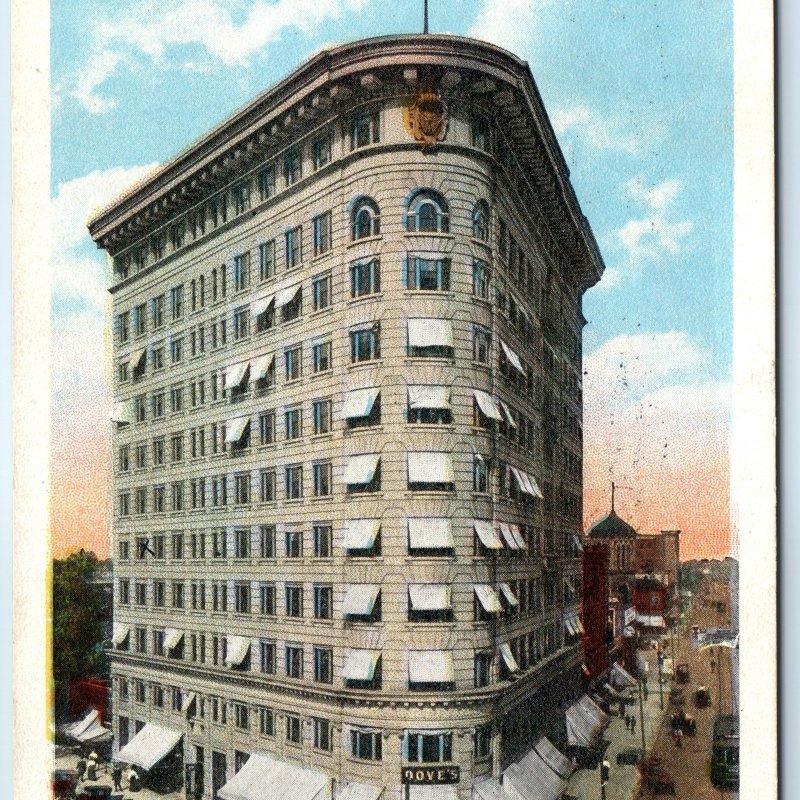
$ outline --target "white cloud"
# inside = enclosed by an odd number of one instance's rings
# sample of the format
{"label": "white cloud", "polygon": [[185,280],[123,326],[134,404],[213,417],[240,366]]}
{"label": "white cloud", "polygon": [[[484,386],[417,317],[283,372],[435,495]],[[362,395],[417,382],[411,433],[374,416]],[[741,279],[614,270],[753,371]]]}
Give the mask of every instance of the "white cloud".
{"label": "white cloud", "polygon": [[640,176],[626,182],[625,187],[632,197],[644,203],[654,210],[662,211],[675,200],[682,187],[681,182],[674,178],[666,180],[654,186],[648,187]]}
{"label": "white cloud", "polygon": [[523,51],[529,46],[533,38],[537,16],[545,6],[549,4],[549,0],[485,0],[475,20],[466,35],[475,38],[492,43],[516,53]]}
{"label": "white cloud", "polygon": [[88,60],[70,93],[90,111],[100,113],[114,107],[116,101],[101,94],[100,88],[124,66],[133,67],[137,59],[144,58],[168,68],[177,62],[181,68],[193,71],[210,69],[205,58],[227,67],[246,64],[251,57],[273,42],[287,29],[294,29],[308,35],[330,20],[362,9],[370,0],[264,0],[228,2],[224,0],[183,0],[177,3],[164,0],[150,0],[136,6],[135,10],[98,22],[91,32]]}
{"label": "white cloud", "polygon": [[583,104],[556,109],[551,116],[552,126],[559,137],[572,135],[595,150],[605,152],[621,152],[633,155],[640,154],[644,148],[644,142],[641,137],[631,132],[621,118],[604,114]]}

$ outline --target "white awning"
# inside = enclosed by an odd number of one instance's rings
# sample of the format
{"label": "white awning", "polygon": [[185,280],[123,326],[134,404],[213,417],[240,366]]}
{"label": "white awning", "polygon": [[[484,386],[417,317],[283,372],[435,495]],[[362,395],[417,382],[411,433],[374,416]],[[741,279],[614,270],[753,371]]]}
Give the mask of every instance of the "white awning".
{"label": "white awning", "polygon": [[531,496],[538,496],[529,476],[522,470],[516,467],[509,465],[509,467],[516,481],[520,491]]}
{"label": "white awning", "polygon": [[498,399],[497,403],[499,403],[506,420],[510,426],[516,428],[517,426],[516,421],[515,421],[510,409],[506,403],[502,399]]}
{"label": "white awning", "polygon": [[409,651],[409,683],[454,683],[454,676],[451,652],[440,650]]}
{"label": "white awning", "polygon": [[661,628],[666,627],[663,616],[658,615],[637,614],[635,619],[638,624],[644,627],[648,627]]}
{"label": "white awning", "polygon": [[574,619],[574,620],[578,633],[583,634],[585,633],[585,628],[580,618],[577,614]]}
{"label": "white awning", "polygon": [[181,732],[159,726],[148,722],[117,754],[115,760],[140,767],[145,770],[149,770],[166,757],[182,738]]}
{"label": "white awning", "polygon": [[408,518],[409,549],[453,549],[453,542],[450,522],[450,518]]}
{"label": "white awning", "polygon": [[265,754],[254,753],[234,776],[218,790],[217,795],[222,800],[321,800],[328,798],[330,780],[326,772],[294,762],[283,761]]}
{"label": "white awning", "polygon": [[433,318],[408,318],[408,347],[430,347],[434,346],[453,347],[452,325],[450,320]]}
{"label": "white awning", "polygon": [[514,673],[519,671],[519,667],[511,650],[510,644],[506,642],[499,644],[499,650],[502,658],[509,672]]}
{"label": "white awning", "polygon": [[546,764],[558,775],[563,779],[567,779],[577,770],[578,765],[573,762],[559,751],[545,735],[536,744],[534,748],[537,753]]}
{"label": "white awning", "polygon": [[509,528],[520,550],[527,550],[527,544],[523,536],[520,528],[517,524],[509,523]]}
{"label": "white awning", "polygon": [[444,784],[440,785],[409,785],[410,796],[409,800],[459,800],[458,792],[456,787],[451,785]]}
{"label": "white awning", "polygon": [[375,400],[380,392],[380,388],[375,387],[352,390],[348,391],[345,396],[342,413],[343,419],[349,419],[362,418],[368,416],[371,412]]}
{"label": "white awning", "polygon": [[168,628],[164,632],[164,648],[167,650],[172,650],[180,643],[184,635],[183,630]]}
{"label": "white awning", "polygon": [[569,635],[576,635],[578,631],[571,616],[566,616],[563,621]]}
{"label": "white awning", "polygon": [[359,519],[345,521],[345,532],[343,548],[347,550],[367,550],[372,548],[381,525],[380,519]]}
{"label": "white awning", "polygon": [[500,522],[499,525],[501,533],[505,542],[509,549],[519,550],[520,548],[509,524],[504,522]]}
{"label": "white awning", "polygon": [[131,369],[137,369],[141,362],[145,358],[147,351],[147,346],[136,351],[134,351],[131,357],[130,362]]}
{"label": "white awning", "polygon": [[115,401],[112,412],[111,421],[119,423],[133,423],[133,416],[132,401]]}
{"label": "white awning", "polygon": [[82,737],[87,730],[91,729],[94,723],[98,722],[99,718],[99,713],[97,709],[92,709],[80,720],[60,727],[61,732],[71,738],[83,741]]}
{"label": "white awning", "polygon": [[474,589],[475,593],[481,605],[486,613],[501,613],[502,607],[498,596],[493,587],[483,584],[475,584]]}
{"label": "white awning", "polygon": [[446,386],[430,385],[410,385],[408,388],[408,396],[409,408],[413,410],[420,409],[450,409],[450,387]]}
{"label": "white awning", "polygon": [[196,701],[196,692],[189,692],[186,696],[184,703],[184,711],[187,717],[189,717],[192,704]]}
{"label": "white awning", "polygon": [[453,474],[450,454],[445,452],[408,452],[407,456],[408,470],[408,483],[451,483],[453,479]]}
{"label": "white awning", "polygon": [[229,366],[225,371],[225,387],[230,388],[235,387],[240,385],[250,365],[249,361],[239,363]]}
{"label": "white awning", "polygon": [[415,611],[439,611],[446,610],[451,608],[451,593],[450,586],[446,584],[409,584],[408,589],[411,609]]}
{"label": "white awning", "polygon": [[227,652],[225,662],[227,666],[233,667],[241,665],[248,654],[251,643],[251,639],[237,636],[227,636]]}
{"label": "white awning", "polygon": [[352,781],[345,783],[339,784],[338,790],[335,796],[335,800],[378,800],[384,792],[384,788]]}
{"label": "white awning", "polygon": [[473,788],[473,794],[474,800],[512,800],[512,796],[505,791],[501,783],[495,778],[487,775],[476,778]]}
{"label": "white awning", "polygon": [[275,300],[275,295],[273,294],[257,299],[251,304],[250,311],[252,316],[256,317],[260,316],[266,312]]}
{"label": "white awning", "polygon": [[343,483],[347,485],[362,485],[369,484],[372,480],[378,467],[380,459],[380,454],[372,453],[371,454],[349,455],[343,478]]}
{"label": "white awning", "polygon": [[225,444],[231,444],[238,443],[241,439],[250,421],[250,416],[245,416],[232,419],[226,422]]}
{"label": "white awning", "polygon": [[276,309],[279,309],[293,301],[301,287],[299,283],[279,291],[275,296],[275,300],[274,300]]}
{"label": "white awning", "polygon": [[494,528],[492,522],[484,520],[474,520],[473,524],[475,532],[483,546],[488,549],[502,549],[503,545]]}
{"label": "white awning", "polygon": [[560,800],[564,786],[564,781],[542,758],[534,748],[528,752],[517,764],[513,765],[515,769],[514,773],[507,782],[515,788],[520,778],[523,782],[525,789],[524,798],[532,797],[538,800]]}
{"label": "white awning", "polygon": [[636,679],[623,667],[619,663],[615,663],[612,668],[610,676],[612,683],[618,687],[625,688],[635,687],[637,684]]}
{"label": "white awning", "polygon": [[539,486],[535,478],[528,473],[524,473],[526,477],[529,482],[534,495],[540,499],[544,499],[544,495],[543,495]]}
{"label": "white awning", "polygon": [[380,651],[363,649],[352,649],[345,651],[344,655],[343,670],[342,674],[344,679],[348,680],[365,681],[371,681],[374,676],[376,667],[381,654]]}
{"label": "white awning", "polygon": [[115,622],[113,628],[113,634],[112,643],[115,647],[119,647],[129,635],[130,631],[130,625]]}
{"label": "white awning", "polygon": [[481,411],[486,417],[500,421],[503,419],[502,414],[494,398],[489,394],[481,390],[473,389],[473,395]]}
{"label": "white awning", "polygon": [[376,584],[355,584],[347,587],[346,593],[342,605],[342,616],[367,616],[371,615],[380,590],[380,586]]}
{"label": "white awning", "polygon": [[266,376],[275,358],[274,354],[264,354],[266,355],[259,356],[253,363],[251,370],[251,380],[263,380]]}
{"label": "white awning", "polygon": [[507,359],[515,369],[517,369],[522,375],[526,374],[523,368],[520,360],[516,353],[500,338],[500,343],[503,351]]}
{"label": "white awning", "polygon": [[509,605],[514,606],[518,606],[519,602],[511,588],[507,582],[501,582],[499,585],[499,589]]}

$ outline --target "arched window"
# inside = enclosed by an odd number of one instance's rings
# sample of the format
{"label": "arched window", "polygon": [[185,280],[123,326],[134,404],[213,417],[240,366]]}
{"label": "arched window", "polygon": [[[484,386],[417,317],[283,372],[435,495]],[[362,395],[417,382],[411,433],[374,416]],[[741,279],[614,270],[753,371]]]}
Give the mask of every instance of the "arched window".
{"label": "arched window", "polygon": [[472,234],[473,238],[483,241],[488,241],[489,237],[489,211],[487,203],[482,200],[475,204],[472,214]]}
{"label": "arched window", "polygon": [[380,219],[379,208],[375,201],[370,198],[364,198],[360,199],[355,205],[351,214],[352,236],[354,240],[380,235]]}
{"label": "arched window", "polygon": [[406,227],[409,232],[432,232],[445,233],[449,232],[449,209],[443,196],[433,190],[423,189],[413,195],[409,203],[406,218]]}

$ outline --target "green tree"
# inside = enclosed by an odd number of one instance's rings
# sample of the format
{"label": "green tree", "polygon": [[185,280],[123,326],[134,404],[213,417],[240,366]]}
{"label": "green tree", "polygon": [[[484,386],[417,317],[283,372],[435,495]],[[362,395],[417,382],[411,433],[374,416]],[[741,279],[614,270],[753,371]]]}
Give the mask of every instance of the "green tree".
{"label": "green tree", "polygon": [[96,554],[82,550],[63,559],[54,559],[53,566],[53,672],[57,699],[64,696],[70,677],[82,677],[97,674],[102,663],[101,644],[102,637],[101,616],[103,599],[100,589],[89,583],[99,564]]}

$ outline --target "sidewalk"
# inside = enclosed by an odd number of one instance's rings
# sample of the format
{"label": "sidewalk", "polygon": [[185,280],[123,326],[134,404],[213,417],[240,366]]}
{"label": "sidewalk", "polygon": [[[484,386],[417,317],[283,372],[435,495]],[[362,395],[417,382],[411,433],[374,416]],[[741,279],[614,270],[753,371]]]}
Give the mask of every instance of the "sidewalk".
{"label": "sidewalk", "polygon": [[[610,764],[610,775],[606,790],[606,800],[629,800],[634,797],[639,777],[636,765],[617,765],[617,753],[630,749],[641,749],[642,744],[640,712],[637,690],[633,690],[634,704],[627,704],[627,713],[636,715],[635,734],[626,729],[624,718],[613,716],[604,737],[611,742],[604,757]],[[643,704],[645,724],[645,742],[649,754],[668,707],[668,700],[671,683],[666,677],[663,685],[664,699],[664,711],[660,709],[657,670],[654,671],[654,653],[640,652],[651,661],[648,682],[648,698]],[[600,772],[599,768],[594,770],[579,769],[568,782],[567,793],[581,800],[601,800]]]}

